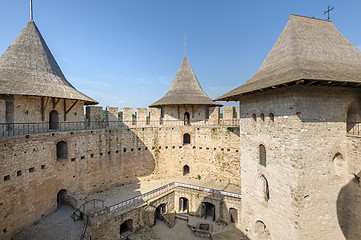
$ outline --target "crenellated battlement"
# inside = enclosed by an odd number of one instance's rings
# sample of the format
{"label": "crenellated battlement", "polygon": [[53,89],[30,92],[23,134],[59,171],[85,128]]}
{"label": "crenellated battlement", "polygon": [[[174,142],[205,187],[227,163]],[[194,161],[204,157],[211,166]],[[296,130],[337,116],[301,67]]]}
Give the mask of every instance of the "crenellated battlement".
{"label": "crenellated battlement", "polygon": [[193,125],[198,126],[214,126],[216,125],[239,126],[239,107],[234,107],[230,106],[224,107],[209,107],[207,117],[201,118],[194,116],[197,114],[196,110],[190,110],[189,118],[186,122],[184,117],[178,113],[179,118],[168,116],[162,116],[162,110],[157,108],[137,108],[123,107],[119,109],[118,107],[105,107],[105,115],[102,107],[98,106],[88,106],[86,109],[86,121],[88,125],[93,124],[97,124],[100,122],[107,122],[109,127],[118,127],[116,126],[130,127],[175,126]]}

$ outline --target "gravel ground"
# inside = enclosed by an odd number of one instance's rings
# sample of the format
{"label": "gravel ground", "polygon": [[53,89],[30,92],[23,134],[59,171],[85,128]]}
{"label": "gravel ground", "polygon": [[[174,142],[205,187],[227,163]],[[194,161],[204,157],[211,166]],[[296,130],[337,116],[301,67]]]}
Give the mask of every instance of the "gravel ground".
{"label": "gravel ground", "polygon": [[13,240],[79,240],[83,226],[84,222],[82,221],[76,221],[75,223],[71,217],[73,210],[70,206],[64,205],[60,205],[57,211],[50,214],[46,217],[40,220],[38,224],[31,226],[23,231],[13,238]]}

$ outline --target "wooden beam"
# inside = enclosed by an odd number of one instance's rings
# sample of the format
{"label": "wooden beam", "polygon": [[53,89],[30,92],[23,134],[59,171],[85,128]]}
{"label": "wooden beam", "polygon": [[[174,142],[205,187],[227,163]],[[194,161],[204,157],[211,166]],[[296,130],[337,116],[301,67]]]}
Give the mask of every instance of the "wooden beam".
{"label": "wooden beam", "polygon": [[[66,105],[64,103],[65,109],[64,121],[66,121],[67,114],[69,113],[78,102],[80,100],[76,100],[70,107],[67,111],[66,109]],[[64,101],[65,103],[65,98]]]}
{"label": "wooden beam", "polygon": [[175,105],[177,110],[178,115],[178,119],[180,119],[180,115],[179,106],[177,105]]}
{"label": "wooden beam", "polygon": [[53,109],[55,109],[55,108],[58,104],[62,98],[58,98],[56,101],[56,98],[53,98]]}
{"label": "wooden beam", "polygon": [[318,81],[312,81],[306,84],[307,85],[311,85],[317,82]]}
{"label": "wooden beam", "polygon": [[194,114],[197,107],[197,104],[193,105],[192,114],[193,119],[194,118]]}
{"label": "wooden beam", "polygon": [[[42,98],[42,120],[44,123],[45,119],[45,113],[48,102],[50,98],[49,97],[43,97]],[[45,99],[45,98],[46,98],[46,102]]]}

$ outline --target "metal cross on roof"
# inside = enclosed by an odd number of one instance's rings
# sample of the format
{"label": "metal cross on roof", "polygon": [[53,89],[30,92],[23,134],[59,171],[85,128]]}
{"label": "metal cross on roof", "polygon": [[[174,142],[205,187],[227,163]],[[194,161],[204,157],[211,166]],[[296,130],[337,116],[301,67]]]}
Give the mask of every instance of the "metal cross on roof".
{"label": "metal cross on roof", "polygon": [[328,5],[328,9],[326,12],[325,10],[323,14],[326,15],[327,14],[328,15],[327,20],[328,21],[330,21],[330,11],[334,10],[336,8],[332,7],[334,6]]}

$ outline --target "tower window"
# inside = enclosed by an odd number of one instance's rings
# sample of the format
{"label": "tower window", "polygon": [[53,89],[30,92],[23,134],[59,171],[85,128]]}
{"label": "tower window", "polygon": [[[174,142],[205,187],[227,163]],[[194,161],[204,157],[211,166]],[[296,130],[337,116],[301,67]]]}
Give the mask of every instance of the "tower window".
{"label": "tower window", "polygon": [[190,139],[190,134],[189,133],[185,133],[183,136],[183,144],[190,144],[191,140]]}
{"label": "tower window", "polygon": [[66,142],[64,141],[59,141],[56,145],[57,157],[57,161],[59,161],[66,160],[68,155],[68,147]]}
{"label": "tower window", "polygon": [[266,151],[265,146],[261,144],[260,146],[259,144],[259,160],[260,165],[265,166],[266,166]]}

